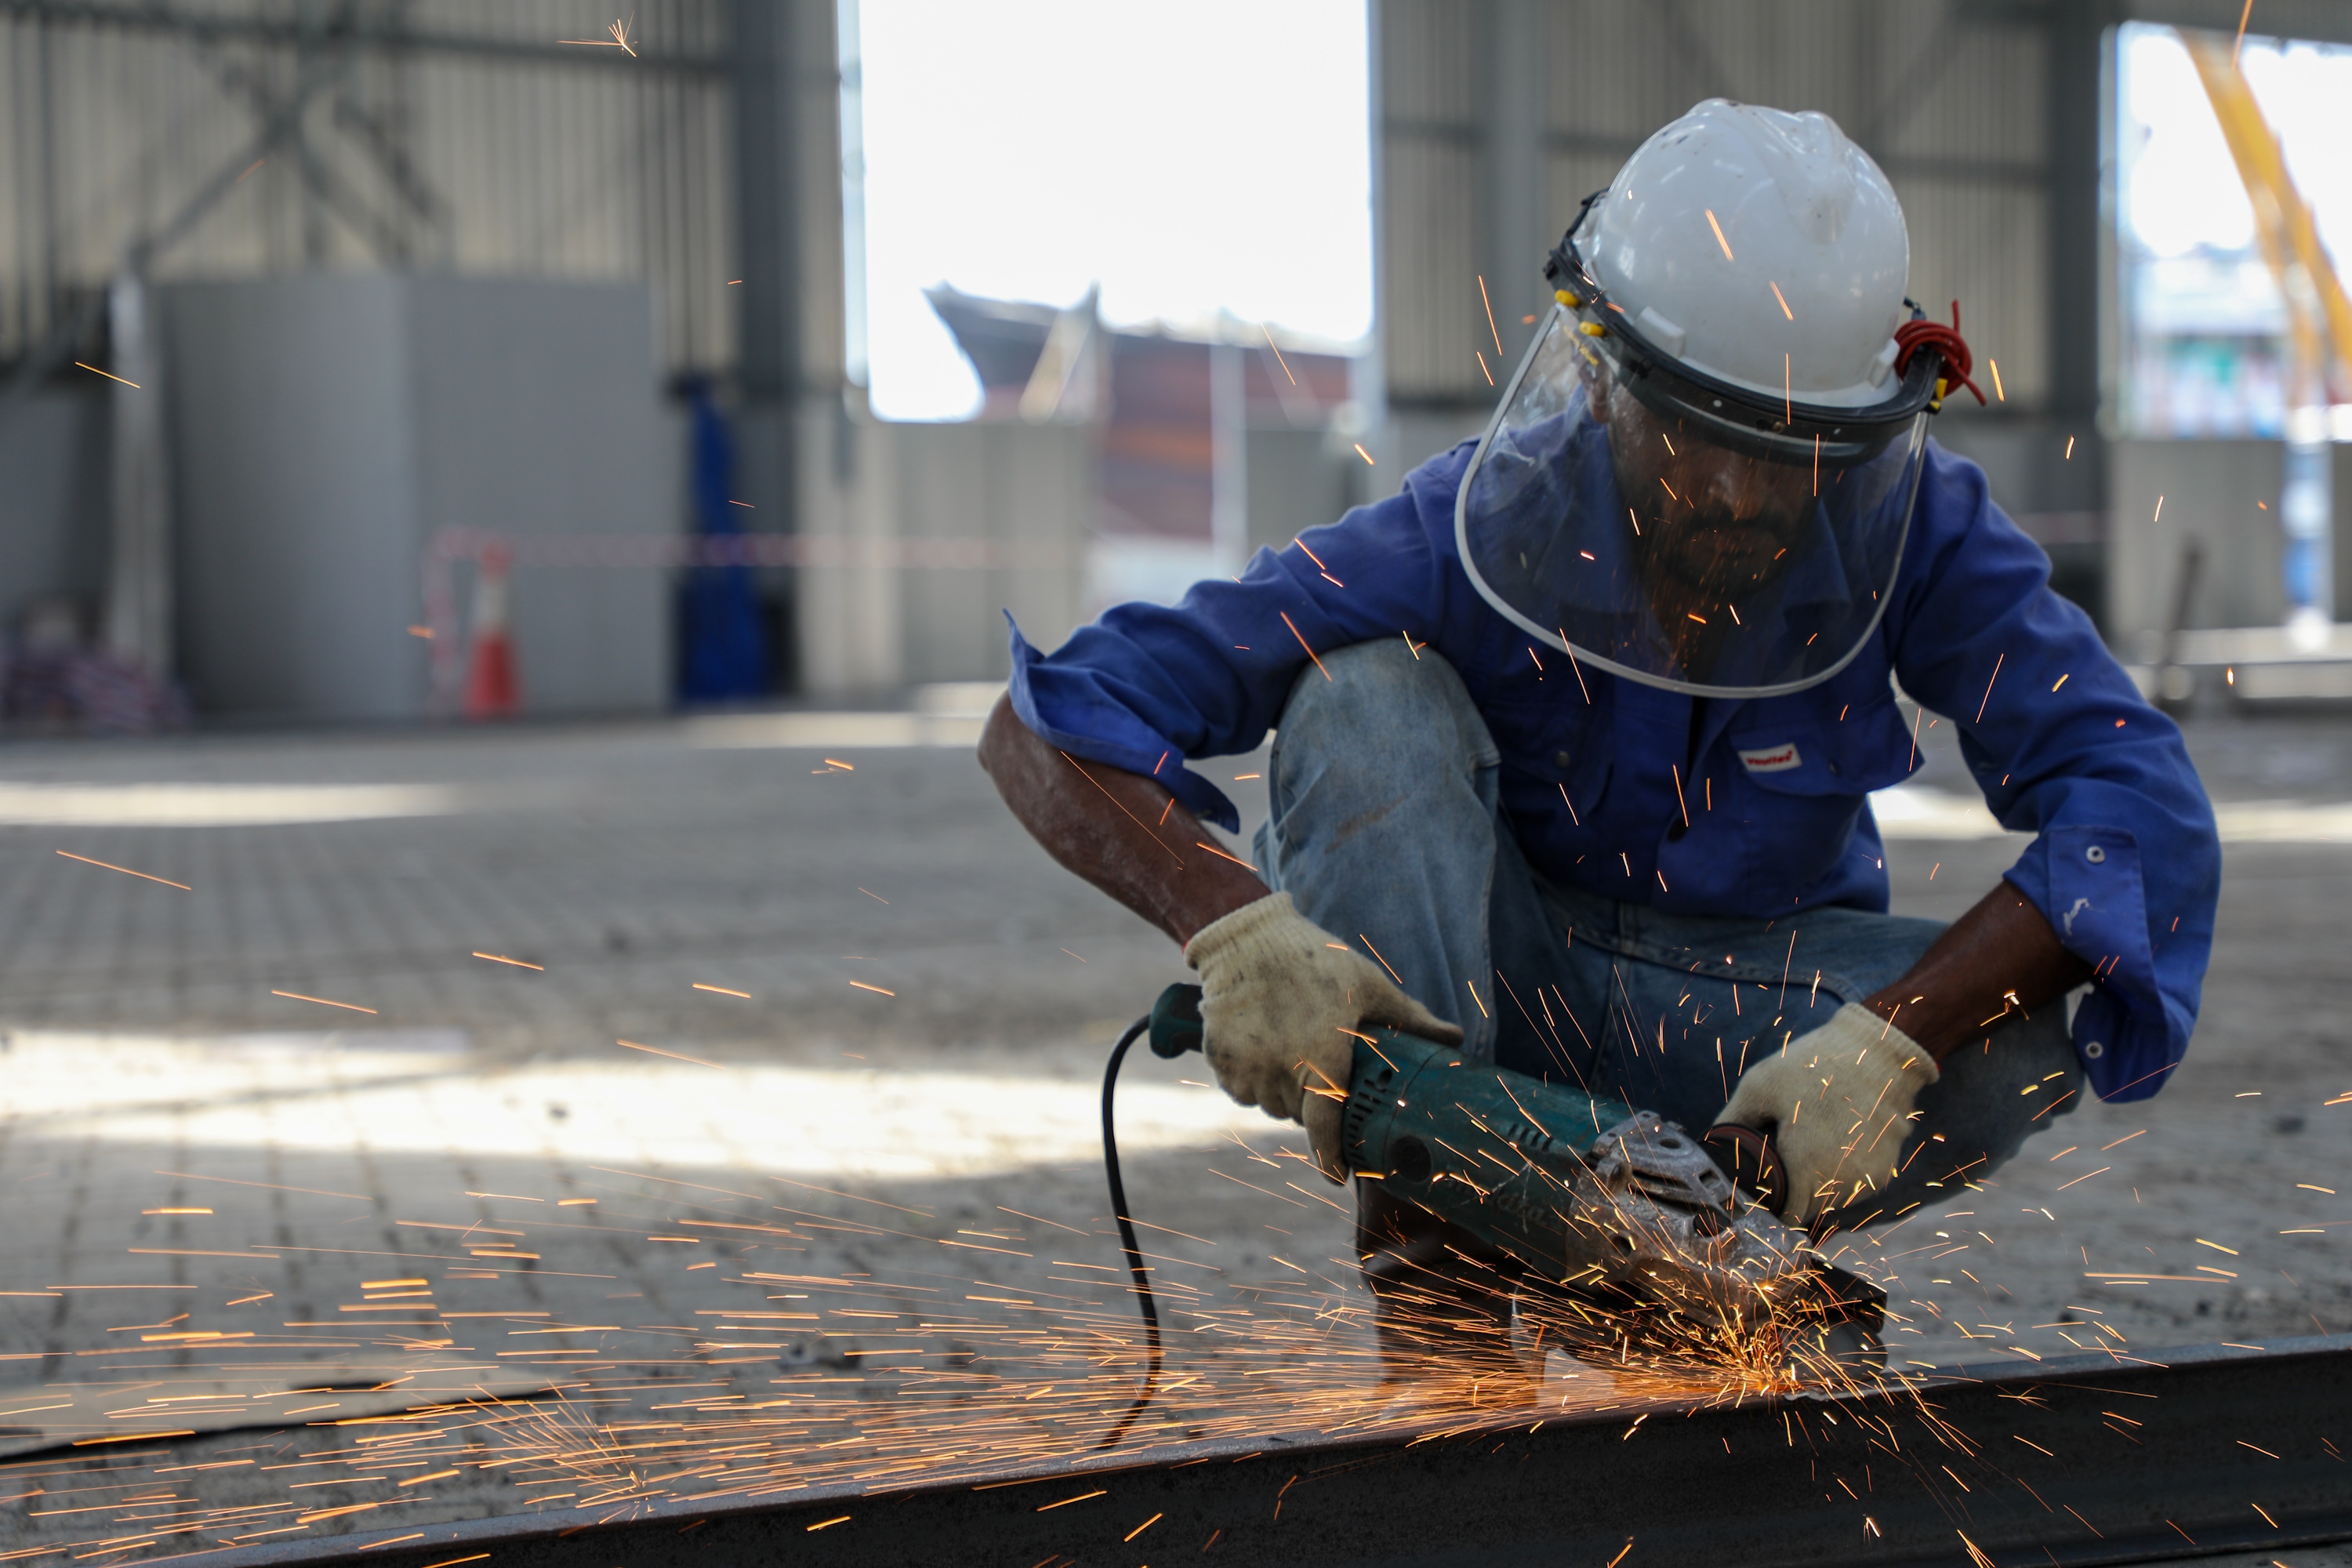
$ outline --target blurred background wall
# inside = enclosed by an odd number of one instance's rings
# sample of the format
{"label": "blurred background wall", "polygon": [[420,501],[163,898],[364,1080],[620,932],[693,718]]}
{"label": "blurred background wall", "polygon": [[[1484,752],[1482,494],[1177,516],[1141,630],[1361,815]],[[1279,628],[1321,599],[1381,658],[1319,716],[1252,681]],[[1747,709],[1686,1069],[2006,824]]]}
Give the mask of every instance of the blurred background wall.
{"label": "blurred background wall", "polygon": [[[1540,257],[1639,141],[1698,99],[1718,95],[1831,112],[1894,179],[1911,223],[1914,296],[1939,317],[1958,299],[1992,407],[1954,401],[1937,435],[1988,468],[1997,493],[2126,651],[2177,617],[2185,541],[2207,547],[2186,626],[2270,625],[2280,618],[2276,528],[2244,504],[2281,485],[2275,435],[2172,415],[2210,353],[2146,349],[2129,214],[2118,216],[2118,61],[2137,23],[2235,29],[2231,0],[1370,0],[1364,13],[1372,322],[1351,342],[1231,317],[1136,325],[1099,306],[959,293],[954,233],[942,232],[930,301],[981,388],[969,420],[906,424],[870,412],[858,0],[655,0],[621,18],[581,0],[0,0],[0,613],[18,669],[72,648],[122,728],[171,721],[182,691],[198,713],[244,721],[396,721],[465,710],[487,548],[512,546],[506,590],[521,713],[647,712],[678,700],[849,700],[919,683],[1002,679],[1004,608],[1044,647],[1115,598],[1163,595],[1391,488],[1407,467],[1481,427],[1545,304]],[[2262,0],[2265,34],[2352,42],[2352,13],[2332,0]],[[725,440],[698,445],[697,387]]]}

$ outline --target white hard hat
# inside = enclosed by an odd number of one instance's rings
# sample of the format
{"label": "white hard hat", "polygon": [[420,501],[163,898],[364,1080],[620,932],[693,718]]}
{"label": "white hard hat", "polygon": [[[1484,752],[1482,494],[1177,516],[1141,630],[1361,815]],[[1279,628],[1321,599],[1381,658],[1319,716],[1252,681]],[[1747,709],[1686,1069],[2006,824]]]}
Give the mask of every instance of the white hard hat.
{"label": "white hard hat", "polygon": [[1455,545],[1475,591],[1532,639],[1640,683],[1740,700],[1800,690],[1833,677],[1866,647],[1892,597],[1925,459],[1927,422],[1951,384],[1975,390],[1958,322],[1931,322],[1903,296],[1909,250],[1899,205],[1879,169],[1826,118],[1708,100],[1644,142],[1608,189],[1592,195],[1545,263],[1557,301],[1511,381],[1456,489]]}
{"label": "white hard hat", "polygon": [[1702,101],[1635,150],[1583,224],[1578,244],[1592,276],[1649,343],[1695,371],[1749,390],[1824,407],[1864,407],[1888,397],[1908,270],[1908,239],[1900,204],[1880,168],[1823,113],[1797,113],[1717,99]]}

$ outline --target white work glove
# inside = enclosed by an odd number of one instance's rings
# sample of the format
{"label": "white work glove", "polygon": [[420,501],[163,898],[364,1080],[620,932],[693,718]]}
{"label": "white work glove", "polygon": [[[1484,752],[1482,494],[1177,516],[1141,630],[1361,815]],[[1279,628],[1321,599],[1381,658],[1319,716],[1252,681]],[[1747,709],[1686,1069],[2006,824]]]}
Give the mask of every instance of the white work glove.
{"label": "white work glove", "polygon": [[1196,931],[1184,949],[1185,962],[1202,976],[1203,1052],[1221,1087],[1238,1103],[1261,1106],[1271,1117],[1298,1121],[1307,1128],[1318,1170],[1335,1184],[1346,1179],[1341,1134],[1342,1107],[1351,1077],[1355,1037],[1348,1032],[1383,1025],[1448,1045],[1460,1043],[1463,1034],[1402,991],[1380,968],[1297,912],[1289,893],[1276,892],[1234,910]]}
{"label": "white work glove", "polygon": [[1926,1050],[1892,1023],[1868,1008],[1849,1002],[1828,1021],[1748,1069],[1717,1121],[1770,1131],[1789,1182],[1783,1218],[1792,1225],[1808,1226],[1822,1210],[1878,1186],[1895,1174],[1921,1090],[1939,1079],[1938,1066]]}

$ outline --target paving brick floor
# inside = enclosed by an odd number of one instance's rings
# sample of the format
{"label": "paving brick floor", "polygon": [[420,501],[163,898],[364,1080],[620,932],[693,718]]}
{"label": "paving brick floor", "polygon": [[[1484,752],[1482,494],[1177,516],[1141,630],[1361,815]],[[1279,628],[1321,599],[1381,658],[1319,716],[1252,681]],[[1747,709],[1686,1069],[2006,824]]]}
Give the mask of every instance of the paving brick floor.
{"label": "paving brick floor", "polygon": [[[141,1556],[289,1533],[420,1528],[436,1520],[831,1477],[889,1478],[1052,1450],[1123,1403],[1135,1337],[1096,1152],[1097,1075],[1108,1038],[1183,969],[1162,939],[1052,866],[1002,811],[953,723],[753,718],[474,733],[214,737],[169,743],[22,745],[0,764],[0,1553]],[[2284,805],[2304,837],[2231,845],[2223,924],[2196,1049],[2159,1100],[2081,1110],[1944,1216],[1933,1270],[1900,1265],[1895,1357],[1927,1364],[2352,1329],[2352,1104],[2342,942],[2352,851],[2327,815],[2351,798],[2352,731],[2308,722],[2211,722],[2192,736],[2217,797]],[[1281,1129],[1147,1058],[1120,1100],[1132,1196],[1172,1297],[1167,1431],[1321,1429],[1360,1417],[1370,1370],[1344,1218]],[[1932,795],[1889,851],[1900,910],[1949,917],[1974,900],[2016,852]],[[1961,788],[1956,758],[1930,731],[1927,788]],[[1601,1381],[1579,1397],[1642,1398]]]}

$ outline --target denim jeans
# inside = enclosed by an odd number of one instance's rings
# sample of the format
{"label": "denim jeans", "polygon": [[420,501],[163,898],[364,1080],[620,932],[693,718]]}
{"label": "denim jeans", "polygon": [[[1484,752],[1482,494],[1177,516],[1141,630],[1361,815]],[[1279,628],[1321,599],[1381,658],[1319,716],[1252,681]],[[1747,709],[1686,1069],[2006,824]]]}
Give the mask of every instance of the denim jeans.
{"label": "denim jeans", "polygon": [[[1318,926],[1374,952],[1419,1001],[1465,1029],[1464,1055],[1651,1110],[1696,1133],[1712,1125],[1745,1067],[1903,976],[1942,931],[1942,922],[1830,907],[1772,920],[1679,916],[1560,886],[1532,870],[1496,806],[1498,751],[1455,672],[1433,652],[1390,639],[1329,653],[1298,678],[1280,719],[1269,769],[1270,816],[1254,845],[1260,873]],[[2011,1158],[2027,1137],[2077,1104],[2083,1080],[2061,1004],[2054,1003],[1946,1058],[1939,1081],[1924,1091],[1897,1181],[1825,1217],[1824,1227],[1847,1229],[1948,1199]],[[1454,1228],[1360,1181],[1358,1249],[1377,1300],[1388,1302],[1403,1281],[1459,1292],[1469,1308],[1507,1266]],[[1486,1266],[1437,1279],[1457,1257]]]}

